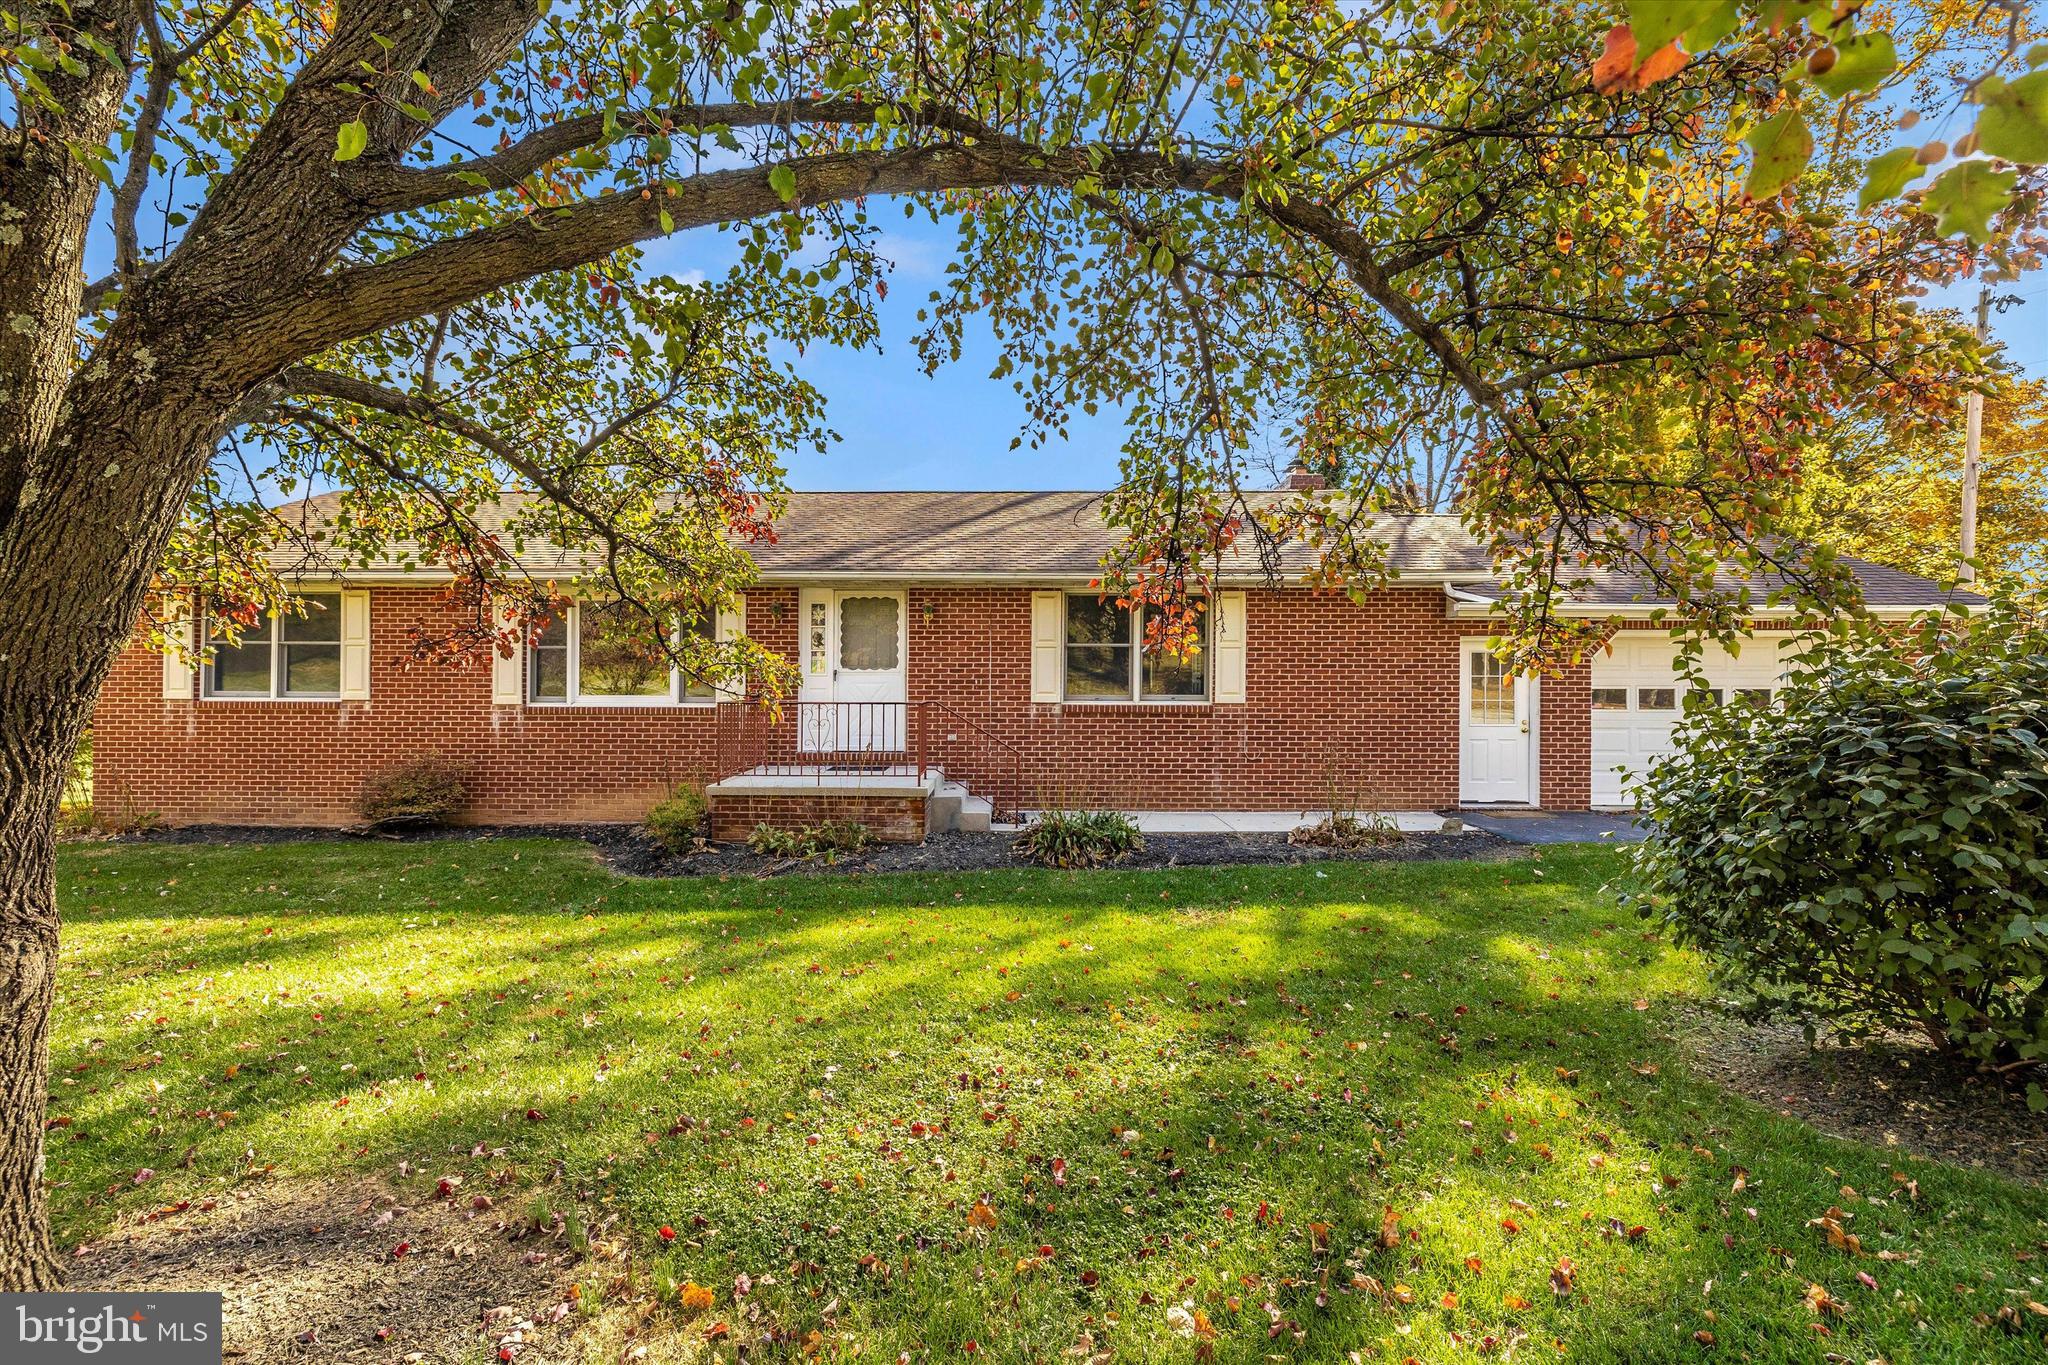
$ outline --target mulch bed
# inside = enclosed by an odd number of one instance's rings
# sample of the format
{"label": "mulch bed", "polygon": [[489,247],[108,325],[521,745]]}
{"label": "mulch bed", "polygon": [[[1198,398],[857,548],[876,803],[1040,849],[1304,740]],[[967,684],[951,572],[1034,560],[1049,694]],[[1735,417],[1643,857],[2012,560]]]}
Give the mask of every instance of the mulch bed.
{"label": "mulch bed", "polygon": [[[881,844],[834,861],[766,857],[740,845],[719,845],[698,853],[671,855],[638,830],[628,828],[597,844],[607,861],[619,871],[640,876],[756,876],[999,871],[1035,866],[1012,853],[1012,833],[950,833],[931,836],[921,845]],[[1280,834],[1183,834],[1146,836],[1144,850],[1109,866],[1118,869],[1152,869],[1193,866],[1297,865],[1333,861],[1409,861],[1439,859],[1493,859],[1526,855],[1526,849],[1477,831],[1458,834],[1408,834],[1384,845],[1348,850],[1295,846]]]}
{"label": "mulch bed", "polygon": [[1723,1086],[1834,1136],[1919,1155],[1957,1166],[1991,1171],[2029,1185],[2048,1182],[2048,1114],[2030,1111],[2021,1090],[1935,1052],[1926,1042],[1910,1035],[1890,1035],[1859,1043],[1824,1034],[1812,1048],[1796,1023],[1749,1024],[1704,1009],[1693,1014],[1684,1042],[1691,1065]]}
{"label": "mulch bed", "polygon": [[[179,844],[277,843],[348,838],[384,838],[418,841],[548,837],[584,840],[615,870],[635,876],[769,877],[787,875],[849,875],[874,873],[1002,871],[1033,865],[1012,854],[1013,835],[1004,832],[935,834],[920,845],[884,844],[835,860],[767,857],[738,844],[713,845],[701,852],[671,855],[635,825],[564,824],[509,827],[465,827],[376,834],[330,829],[193,825],[122,835],[122,840]],[[1494,861],[1527,857],[1532,850],[1479,830],[1402,834],[1386,844],[1346,850],[1292,845],[1284,834],[1167,834],[1147,836],[1145,851],[1112,865],[1123,870],[1194,866],[1300,865],[1327,862],[1393,862],[1452,859]]]}

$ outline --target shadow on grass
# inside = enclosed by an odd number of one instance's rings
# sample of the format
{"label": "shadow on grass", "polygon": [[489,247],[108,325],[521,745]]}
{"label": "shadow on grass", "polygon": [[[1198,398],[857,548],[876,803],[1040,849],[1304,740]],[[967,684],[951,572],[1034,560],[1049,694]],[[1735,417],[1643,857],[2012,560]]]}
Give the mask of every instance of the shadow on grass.
{"label": "shadow on grass", "polygon": [[[1918,1359],[1989,1359],[2012,1343],[1972,1321],[2048,1218],[2048,1200],[1957,1171],[1916,1166],[1917,1197],[1895,1196],[1892,1157],[1822,1139],[1687,1076],[1654,1004],[1692,989],[1693,963],[1642,935],[1597,890],[1618,858],[1574,849],[1515,864],[1377,864],[1085,874],[1027,872],[740,883],[622,882],[561,847],[514,843],[390,848],[138,849],[66,859],[66,1002],[56,1110],[77,1120],[50,1154],[60,1216],[72,1236],[139,1202],[132,1171],[193,1148],[178,1186],[230,1181],[251,1163],[519,1172],[624,1211],[656,1268],[726,1290],[743,1274],[758,1286],[747,1301],[786,1329],[854,1333],[878,1349],[976,1350],[998,1359],[1052,1358],[1089,1335],[1132,1359],[1186,1359],[1165,1310],[1186,1301],[1214,1323],[1218,1358],[1337,1358],[1352,1350],[1431,1359],[1556,1339],[1593,1358],[1694,1359],[1699,1331],[1765,1358],[1810,1358],[1818,1327],[1865,1356],[1914,1343]],[[1845,1200],[1883,1275],[1885,1297],[1867,1292],[1806,1222]],[[1806,1287],[1820,1282],[1851,1311],[1815,1314]]]}

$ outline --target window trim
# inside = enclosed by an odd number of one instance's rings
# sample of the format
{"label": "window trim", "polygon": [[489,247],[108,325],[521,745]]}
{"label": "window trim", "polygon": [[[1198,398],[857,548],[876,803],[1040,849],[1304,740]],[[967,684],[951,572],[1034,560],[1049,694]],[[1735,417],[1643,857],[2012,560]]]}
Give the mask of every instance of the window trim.
{"label": "window trim", "polygon": [[[1069,691],[1069,651],[1077,645],[1068,637],[1071,602],[1099,596],[1090,594],[1063,592],[1061,607],[1060,665],[1060,694],[1062,703],[1079,706],[1185,708],[1214,705],[1215,678],[1214,607],[1205,608],[1202,614],[1200,661],[1202,676],[1202,692],[1176,695],[1146,695],[1143,690],[1145,651],[1143,644],[1144,607],[1137,603],[1126,610],[1131,630],[1128,646],[1130,657],[1128,688],[1122,694],[1110,696],[1076,696]],[[1114,598],[1105,603],[1114,610]]]}
{"label": "window trim", "polygon": [[[669,708],[694,709],[715,707],[721,701],[716,686],[708,684],[709,695],[694,697],[685,695],[682,669],[670,661],[668,693],[658,696],[582,695],[580,671],[582,600],[571,600],[567,611],[558,619],[565,628],[566,690],[562,698],[536,696],[535,687],[535,667],[541,649],[537,642],[521,650],[521,701],[526,706],[549,709],[586,708],[637,710]],[[712,622],[712,641],[719,642],[723,633],[717,621]]]}
{"label": "window trim", "polygon": [[[204,701],[230,703],[266,703],[325,704],[343,701],[342,679],[343,659],[348,643],[344,621],[343,593],[309,592],[302,597],[332,598],[337,652],[337,685],[332,692],[293,692],[284,690],[282,684],[285,643],[282,634],[285,613],[274,611],[266,612],[267,628],[261,635],[245,632],[239,644],[244,647],[262,641],[268,653],[267,688],[264,692],[218,691],[214,682],[217,657],[210,652],[221,642],[211,632],[212,612],[202,612],[199,627],[199,698]],[[298,644],[324,644],[328,642],[294,641]]]}

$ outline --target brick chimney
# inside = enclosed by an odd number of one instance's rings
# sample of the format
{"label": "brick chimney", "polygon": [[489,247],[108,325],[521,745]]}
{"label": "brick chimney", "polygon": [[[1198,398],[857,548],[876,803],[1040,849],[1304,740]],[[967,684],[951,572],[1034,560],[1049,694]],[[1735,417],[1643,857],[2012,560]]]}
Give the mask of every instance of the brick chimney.
{"label": "brick chimney", "polygon": [[1327,481],[1324,475],[1311,471],[1300,458],[1296,457],[1290,464],[1285,474],[1281,487],[1288,491],[1318,491],[1327,487]]}

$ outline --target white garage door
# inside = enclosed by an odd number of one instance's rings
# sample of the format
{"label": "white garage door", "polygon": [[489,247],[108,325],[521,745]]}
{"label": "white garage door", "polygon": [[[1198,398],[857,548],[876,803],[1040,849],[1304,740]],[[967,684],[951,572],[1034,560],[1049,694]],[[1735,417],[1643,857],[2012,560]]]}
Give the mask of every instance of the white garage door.
{"label": "white garage door", "polygon": [[[1591,713],[1592,805],[1615,808],[1634,804],[1625,784],[1655,758],[1672,751],[1672,731],[1680,717],[1686,682],[1675,667],[1676,643],[1664,632],[1622,631],[1613,639],[1611,651],[1595,656],[1591,668]],[[1705,683],[1721,702],[1736,699],[1768,704],[1777,686],[1782,672],[1781,652],[1791,635],[1781,633],[1757,635],[1743,642],[1738,656],[1713,643],[1706,646],[1702,660]]]}

